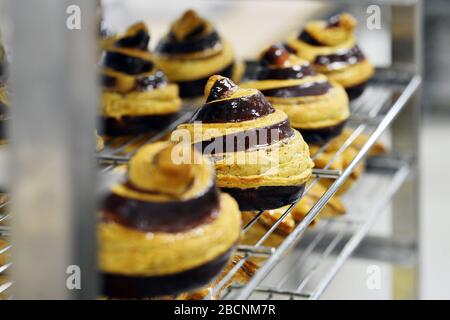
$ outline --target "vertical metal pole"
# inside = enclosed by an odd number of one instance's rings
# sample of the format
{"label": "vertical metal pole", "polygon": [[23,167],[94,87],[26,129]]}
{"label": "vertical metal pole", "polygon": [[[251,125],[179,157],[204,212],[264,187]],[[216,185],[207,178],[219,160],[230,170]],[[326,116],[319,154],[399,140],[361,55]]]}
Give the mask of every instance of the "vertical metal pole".
{"label": "vertical metal pole", "polygon": [[[392,131],[394,152],[403,155],[409,155],[413,158],[414,174],[405,183],[393,199],[393,238],[397,241],[414,243],[416,248],[416,257],[415,264],[411,267],[394,266],[394,276],[393,281],[394,299],[414,299],[419,298],[419,245],[420,241],[419,234],[420,209],[419,200],[420,196],[419,155],[419,138],[421,123],[421,110],[420,91],[419,89],[393,125]],[[422,4],[420,0],[416,4],[392,7],[392,44],[393,54],[392,59],[395,67],[401,67],[412,73],[422,75]]]}
{"label": "vertical metal pole", "polygon": [[[96,2],[91,0],[57,0],[21,1],[11,0],[13,30],[12,89],[13,93],[11,130],[13,219],[12,223],[13,265],[12,272],[14,297],[20,299],[56,299],[95,298],[97,284],[96,267],[95,206],[95,140],[94,133],[97,101],[96,60]],[[68,30],[66,23],[71,15],[66,12],[71,5],[79,6],[81,14],[81,30]],[[81,290],[77,290],[77,268],[81,269]],[[78,267],[67,269],[72,264]]]}

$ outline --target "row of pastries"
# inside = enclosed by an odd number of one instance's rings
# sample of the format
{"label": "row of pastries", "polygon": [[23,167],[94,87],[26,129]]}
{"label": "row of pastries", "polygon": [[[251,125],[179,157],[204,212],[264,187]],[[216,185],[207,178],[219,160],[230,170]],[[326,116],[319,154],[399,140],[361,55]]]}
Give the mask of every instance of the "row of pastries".
{"label": "row of pastries", "polygon": [[[291,203],[298,202],[266,241],[265,245],[278,246],[307,214],[326,190],[327,181],[313,181],[312,168],[323,167],[352,132],[344,127],[350,115],[349,100],[360,95],[373,72],[373,67],[357,46],[354,34],[356,22],[349,14],[337,15],[326,21],[311,21],[296,37],[264,49],[258,59],[256,72],[244,75],[243,64],[236,59],[230,43],[220,35],[212,23],[190,9],[172,24],[168,32],[158,43],[154,51],[149,50],[150,32],[144,23],[133,24],[123,35],[110,35],[102,41],[104,50],[101,62],[103,91],[101,107],[103,134],[113,136],[132,135],[160,128],[172,120],[181,109],[181,99],[202,96],[203,103],[188,122],[181,124],[172,132],[170,140],[146,145],[134,152],[121,181],[113,185],[100,206],[99,243],[99,263],[105,298],[120,298],[198,299],[206,297],[223,276],[222,270],[231,268],[243,257],[234,251],[238,243],[253,245],[281,218]],[[259,260],[249,259],[235,276],[223,287],[248,280],[258,268]],[[348,151],[337,158],[331,169],[343,170],[355,156],[362,141],[355,141]],[[320,217],[339,216],[347,210],[337,195],[322,210]],[[363,169],[363,164],[355,169],[345,188],[358,178]],[[260,218],[244,234],[241,227],[252,221],[256,216]],[[325,145],[325,150],[317,156],[311,157]],[[375,152],[385,152],[380,144]],[[220,292],[215,292],[212,298],[220,297]],[[310,190],[303,196],[306,187]]]}

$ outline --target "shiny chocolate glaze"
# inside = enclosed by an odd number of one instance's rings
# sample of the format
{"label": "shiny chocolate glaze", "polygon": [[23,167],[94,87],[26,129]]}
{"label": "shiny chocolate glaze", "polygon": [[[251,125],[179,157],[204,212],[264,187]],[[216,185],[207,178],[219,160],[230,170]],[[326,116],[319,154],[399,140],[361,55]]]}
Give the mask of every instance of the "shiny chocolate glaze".
{"label": "shiny chocolate glaze", "polygon": [[[135,78],[134,83],[134,87],[129,91],[144,91],[156,89],[162,87],[168,83],[167,77],[165,75],[162,71],[157,70],[155,73],[147,76],[139,76]],[[109,76],[105,74],[101,74],[100,78],[102,86],[107,89],[115,90],[114,89],[117,83],[117,79],[115,77]]]}
{"label": "shiny chocolate glaze", "polygon": [[156,52],[169,55],[174,54],[184,54],[197,52],[206,50],[211,49],[220,44],[220,38],[217,32],[215,31],[203,36],[197,36],[204,31],[199,29],[189,35],[184,41],[177,41],[174,35],[169,33],[170,34],[160,40],[156,48]]}
{"label": "shiny chocolate glaze", "polygon": [[329,141],[336,136],[340,135],[346,123],[346,120],[335,125],[330,126],[321,128],[313,129],[307,129],[297,128],[300,132],[305,140],[308,144],[323,145]]}
{"label": "shiny chocolate glaze", "polygon": [[323,44],[318,41],[307,32],[307,31],[304,30],[299,34],[298,39],[310,45],[315,46],[322,46]]}
{"label": "shiny chocolate glaze", "polygon": [[261,91],[265,96],[270,97],[278,97],[287,98],[309,96],[314,96],[326,94],[332,87],[328,81],[323,81],[325,82],[321,82],[305,83],[300,85],[263,90]]}
{"label": "shiny chocolate glaze", "polygon": [[223,99],[229,97],[233,92],[237,90],[237,85],[232,82],[229,78],[219,78],[221,79],[215,81],[211,89],[207,98],[206,102],[210,102],[216,100]]}
{"label": "shiny chocolate glaze", "polygon": [[215,184],[211,184],[203,193],[192,199],[184,200],[174,200],[162,202],[155,202],[139,200],[124,197],[114,193],[109,194],[104,200],[101,209],[104,221],[112,221],[120,224],[124,226],[146,232],[164,232],[175,233],[189,230],[203,224],[211,222],[219,212],[220,208],[219,201],[219,194]]}
{"label": "shiny chocolate glaze", "polygon": [[196,143],[194,146],[200,151],[205,154],[211,155],[224,152],[237,152],[255,149],[275,143],[293,135],[294,132],[290,126],[289,120],[287,119],[281,122],[261,128],[257,128],[231,134]]}
{"label": "shiny chocolate glaze", "polygon": [[160,115],[136,116],[124,116],[119,120],[115,118],[109,117],[101,117],[101,121],[103,126],[101,133],[109,136],[113,136],[132,135],[144,133],[162,129],[170,125],[173,120],[177,117],[178,113],[168,113],[170,114]]}
{"label": "shiny chocolate glaze", "polygon": [[143,50],[147,50],[150,39],[150,37],[147,31],[145,30],[139,30],[136,34],[125,37],[122,38],[117,41],[116,40],[115,47],[130,48],[134,48]]}
{"label": "shiny chocolate glaze", "polygon": [[[181,97],[185,98],[189,98],[203,96],[205,86],[209,78],[212,74],[203,78],[194,80],[186,81],[178,81],[177,83],[179,87],[179,92]],[[229,78],[231,78],[233,74],[234,62],[233,62],[227,66],[222,70],[212,73],[219,75]]]}
{"label": "shiny chocolate glaze", "polygon": [[104,65],[118,71],[131,75],[135,75],[152,71],[154,65],[151,61],[142,59],[137,57],[130,56],[119,52],[111,51],[106,51],[104,58]]}
{"label": "shiny chocolate glaze", "polygon": [[230,194],[238,203],[241,211],[267,210],[274,209],[293,203],[303,195],[306,183],[298,186],[265,186],[257,188],[242,189],[236,188],[221,188],[222,191]]}
{"label": "shiny chocolate glaze", "polygon": [[350,100],[353,100],[359,97],[364,91],[366,87],[367,83],[367,81],[365,81],[357,85],[350,87],[346,87],[345,89],[348,95]]}
{"label": "shiny chocolate glaze", "polygon": [[227,251],[216,258],[200,266],[178,273],[159,276],[131,276],[107,273],[101,273],[102,285],[102,293],[106,296],[112,298],[133,299],[137,299],[166,296],[174,296],[206,285],[214,279],[227,264],[234,249],[234,246]]}
{"label": "shiny chocolate glaze", "polygon": [[193,115],[191,122],[197,121],[201,121],[204,123],[234,123],[257,119],[275,112],[275,110],[261,93],[242,97],[210,102],[206,104]]}
{"label": "shiny chocolate glaze", "polygon": [[299,79],[303,78],[307,76],[312,76],[317,75],[310,65],[306,66],[296,65],[291,67],[285,68],[280,68],[260,67],[256,75],[256,80],[264,80],[271,79],[278,80],[295,79]]}
{"label": "shiny chocolate glaze", "polygon": [[354,64],[358,62],[362,61],[366,58],[357,45],[355,47],[328,55],[318,55],[315,59],[314,64],[319,65],[327,65],[335,63]]}

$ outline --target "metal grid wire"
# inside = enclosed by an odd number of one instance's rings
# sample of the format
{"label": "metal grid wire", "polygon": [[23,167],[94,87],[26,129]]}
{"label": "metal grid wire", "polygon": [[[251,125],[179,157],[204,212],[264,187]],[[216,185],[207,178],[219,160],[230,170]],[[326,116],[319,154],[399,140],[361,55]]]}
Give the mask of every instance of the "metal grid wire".
{"label": "metal grid wire", "polygon": [[[222,298],[231,298],[244,299],[252,297],[254,294],[264,292],[270,298],[282,294],[291,298],[318,298],[331,280],[339,268],[360,242],[374,221],[380,209],[370,211],[368,215],[357,219],[347,218],[328,219],[323,224],[322,231],[312,243],[297,258],[301,261],[305,261],[318,243],[322,240],[328,229],[339,225],[339,231],[321,254],[320,258],[306,278],[301,281],[296,289],[287,291],[281,285],[274,288],[265,288],[259,286],[283,258],[286,252],[298,242],[311,223],[330,199],[349,176],[358,163],[363,159],[371,147],[396,117],[419,86],[421,81],[420,77],[407,75],[392,71],[383,71],[372,81],[362,96],[351,104],[352,115],[349,121],[354,130],[326,165],[321,169],[315,169],[313,173],[315,177],[305,190],[304,195],[308,194],[312,187],[321,179],[334,179],[335,181],[315,204],[307,215],[286,238],[278,248],[263,246],[266,241],[290,212],[300,199],[288,207],[278,220],[252,245],[242,245],[238,247],[238,251],[242,257],[212,289],[206,299],[216,296],[222,291],[247,260],[253,257],[265,257],[265,261],[246,285],[226,290]],[[139,145],[163,138],[179,124],[188,120],[192,113],[187,111],[171,127],[156,135],[142,136],[123,141],[112,141],[107,143],[105,151],[99,156],[102,161],[112,161],[103,171],[107,171],[113,168],[114,164],[126,162]],[[310,291],[306,289],[323,261],[333,253],[345,235],[350,233],[355,234],[344,247],[330,272],[326,273],[315,290]],[[369,137],[366,143],[360,150],[351,163],[341,172],[329,169],[333,163],[362,133]],[[391,196],[397,190],[404,179],[408,170],[403,165],[397,172],[392,182],[392,190],[388,189],[386,194]],[[242,232],[246,233],[258,222],[262,215],[262,211],[255,214],[253,218],[244,226]],[[329,145],[325,144],[311,157],[315,160]],[[385,205],[384,196],[378,203]]]}
{"label": "metal grid wire", "polygon": [[[345,216],[339,217],[323,218],[315,228],[305,232],[305,236],[286,258],[282,260],[260,285],[254,289],[249,298],[254,299],[316,299],[320,297],[343,264],[349,257],[380,215],[398,189],[405,180],[410,172],[409,162],[401,160],[391,160],[378,164],[379,168],[372,168],[357,182],[354,188],[343,198],[349,210]],[[239,294],[243,287],[234,286],[225,293],[223,298],[227,299]]]}
{"label": "metal grid wire", "polygon": [[[297,282],[297,287],[286,289],[283,284],[293,282],[282,279],[278,281],[276,286],[263,286],[269,275],[276,274],[271,272],[283,259],[286,253],[297,244],[311,223],[352,172],[355,167],[365,156],[375,142],[401,111],[420,84],[421,80],[418,76],[411,77],[394,72],[383,72],[369,85],[363,95],[351,104],[352,113],[350,123],[354,130],[323,169],[315,169],[313,173],[315,177],[306,188],[304,195],[308,194],[314,184],[321,179],[335,179],[333,183],[311,209],[307,215],[284,240],[277,248],[263,245],[284,219],[289,214],[300,199],[293,203],[254,245],[242,245],[237,248],[242,257],[212,289],[206,299],[211,298],[224,290],[222,298],[227,299],[268,298],[288,298],[292,299],[301,298],[315,299],[320,296],[345,261],[364,237],[382,208],[389,200],[407,176],[409,167],[403,162],[398,166],[384,194],[365,216],[356,218],[349,216],[323,220],[314,239],[297,254],[289,255],[295,258],[296,267],[309,266],[303,278]],[[166,129],[155,134],[145,134],[134,137],[109,139],[105,140],[105,148],[97,157],[103,165],[101,172],[106,173],[112,170],[116,165],[126,163],[138,147],[151,142],[163,139],[180,124],[189,120],[193,111],[189,110],[181,113],[179,118]],[[254,276],[244,285],[222,290],[249,258],[264,257],[264,261]],[[342,172],[329,169],[333,163],[362,133],[370,137],[348,166]],[[243,228],[243,234],[249,231],[261,218],[263,212],[258,212]],[[319,272],[323,264],[332,255],[338,256],[326,272]],[[329,243],[324,246],[322,242],[329,230],[338,230]],[[11,282],[0,282],[0,295],[11,286]],[[9,228],[0,226],[0,237],[7,237]],[[312,157],[314,159],[328,147],[324,144]],[[0,277],[9,268],[11,264],[0,267]],[[8,220],[9,214],[2,214],[0,218],[0,223]],[[342,246],[342,241],[347,234],[352,234],[347,243]],[[315,248],[320,244],[325,249],[317,255]],[[9,250],[10,246],[0,249],[0,254]],[[311,289],[312,282],[317,282],[315,288]],[[285,278],[290,276],[285,271]],[[312,258],[314,252],[316,263]]]}
{"label": "metal grid wire", "polygon": [[[9,243],[9,228],[6,224],[10,216],[8,212],[8,201],[0,203],[0,257],[6,256],[10,252],[11,246]],[[3,261],[6,263],[0,264],[0,300],[5,299],[10,299],[11,297],[9,294],[8,290],[11,286],[12,282],[8,280],[7,272],[10,268],[12,264],[10,261]],[[0,258],[0,262],[2,259]]]}

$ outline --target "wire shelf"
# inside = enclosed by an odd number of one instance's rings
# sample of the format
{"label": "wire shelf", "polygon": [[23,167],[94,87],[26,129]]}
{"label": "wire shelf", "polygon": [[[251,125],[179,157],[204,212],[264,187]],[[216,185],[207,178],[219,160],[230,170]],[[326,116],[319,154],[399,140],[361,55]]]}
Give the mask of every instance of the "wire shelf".
{"label": "wire shelf", "polygon": [[[378,168],[368,171],[358,183],[370,185],[352,190],[367,190],[371,189],[383,190],[378,196],[368,193],[375,202],[370,205],[370,210],[355,210],[355,206],[368,200],[360,195],[348,194],[349,209],[346,216],[334,218],[322,219],[314,230],[307,229],[331,198],[348,178],[357,165],[363,160],[375,142],[394,120],[420,85],[421,79],[417,76],[410,77],[390,71],[391,72],[379,72],[360,98],[351,103],[352,113],[349,124],[354,130],[324,167],[313,171],[314,178],[308,185],[304,193],[304,197],[320,179],[329,179],[333,181],[324,194],[317,201],[306,216],[284,240],[278,247],[264,246],[265,242],[274,232],[300,199],[288,207],[278,220],[252,245],[239,245],[238,254],[242,257],[221,279],[210,291],[206,299],[221,295],[222,299],[251,299],[255,298],[276,299],[318,299],[340,268],[365,236],[384,207],[392,197],[410,172],[408,162],[403,160],[392,159],[383,162],[382,169]],[[108,175],[116,166],[127,162],[138,147],[148,143],[163,139],[180,124],[189,120],[194,110],[186,110],[181,113],[177,120],[164,130],[158,133],[141,135],[134,137],[109,139],[105,140],[105,148],[98,155],[99,162],[104,166],[99,171]],[[334,161],[363,133],[369,138],[347,167],[341,171],[330,169]],[[236,285],[226,288],[232,278],[244,265],[246,261],[258,257],[259,268],[251,279],[244,285]],[[9,262],[0,267],[0,298],[13,284],[8,280],[1,282],[4,273],[12,266]],[[9,236],[9,227],[1,225],[9,219],[9,213],[4,213],[0,209],[0,239]],[[259,222],[263,212],[258,212],[243,228],[243,233],[247,232]],[[328,147],[328,143],[311,156],[314,160]],[[0,250],[0,255],[11,248],[8,244]],[[291,272],[277,272],[277,270],[291,270]],[[356,212],[365,212],[357,216]],[[304,238],[310,241],[299,241]],[[281,274],[282,278],[275,279]]]}
{"label": "wire shelf", "polygon": [[[317,299],[321,296],[343,264],[348,259],[376,221],[384,211],[383,210],[410,173],[410,166],[408,162],[403,160],[390,159],[389,163],[384,162],[382,167],[370,168],[362,178],[356,183],[354,188],[343,198],[348,208],[347,216],[332,218],[323,218],[314,229],[308,229],[299,243],[286,258],[282,260],[259,286],[252,291],[248,299]],[[243,287],[234,286],[226,292],[224,298],[230,299],[239,294]]]}
{"label": "wire shelf", "polygon": [[[379,171],[365,175],[370,180],[382,179],[374,184],[385,182],[386,188],[379,197],[372,197],[377,200],[370,210],[364,210],[366,214],[356,216],[351,213],[339,218],[322,220],[314,239],[303,248],[301,239],[321,210],[349,177],[354,169],[366,156],[371,147],[401,111],[418,88],[421,82],[421,77],[389,70],[379,70],[361,97],[351,103],[351,116],[348,123],[354,130],[324,167],[313,171],[314,179],[308,185],[304,193],[304,197],[320,179],[330,179],[334,181],[323,195],[317,201],[306,216],[285,239],[278,247],[263,246],[300,199],[288,207],[275,223],[252,245],[241,245],[237,248],[241,258],[221,279],[210,291],[206,300],[221,295],[223,299],[269,298],[318,299],[339,269],[364,237],[383,208],[409,174],[409,167],[406,161],[384,161],[384,173],[390,172],[389,176]],[[137,146],[164,138],[168,134],[179,124],[188,120],[192,116],[192,111],[185,111],[175,123],[161,133],[154,135],[144,135],[121,141],[108,141],[105,150],[99,155],[99,159],[108,165],[101,170],[108,173],[116,164],[126,163]],[[301,273],[295,273],[296,267],[292,269],[297,276],[301,274],[303,278],[296,282],[277,279],[276,286],[266,285],[267,279],[279,273],[273,271],[284,259],[288,251],[297,245],[300,240],[300,244],[290,256],[301,269]],[[330,169],[334,161],[346,151],[361,134],[367,135],[368,139],[347,167],[341,171]],[[235,275],[244,265],[246,261],[255,258],[260,258],[260,267],[252,278],[244,285],[226,288]],[[242,232],[246,233],[260,221],[263,211],[257,213],[243,228]],[[310,157],[316,159],[330,144],[326,144]],[[328,261],[331,255],[336,257],[331,265],[324,271],[324,261]],[[286,288],[282,285],[286,283],[297,283],[297,288]],[[331,231],[335,231],[332,237],[326,236]],[[283,271],[287,280],[291,276]],[[321,247],[321,252],[317,253],[317,247]]]}

